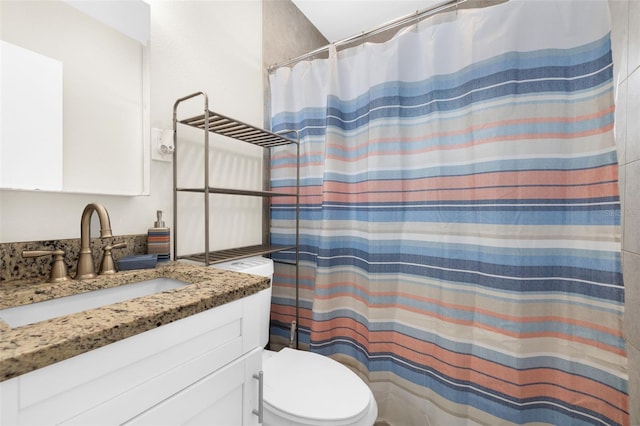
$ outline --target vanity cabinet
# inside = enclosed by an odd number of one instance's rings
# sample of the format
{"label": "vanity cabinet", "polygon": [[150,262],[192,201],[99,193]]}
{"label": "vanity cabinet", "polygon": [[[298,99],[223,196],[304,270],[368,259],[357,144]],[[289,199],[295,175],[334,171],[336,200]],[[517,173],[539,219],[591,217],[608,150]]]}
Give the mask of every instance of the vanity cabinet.
{"label": "vanity cabinet", "polygon": [[154,425],[203,424],[247,425],[258,424],[258,416],[252,412],[259,407],[259,382],[255,379],[262,367],[261,330],[259,300],[265,296],[263,291],[100,348],[68,359],[0,383],[0,425],[64,424],[69,425],[106,424]]}

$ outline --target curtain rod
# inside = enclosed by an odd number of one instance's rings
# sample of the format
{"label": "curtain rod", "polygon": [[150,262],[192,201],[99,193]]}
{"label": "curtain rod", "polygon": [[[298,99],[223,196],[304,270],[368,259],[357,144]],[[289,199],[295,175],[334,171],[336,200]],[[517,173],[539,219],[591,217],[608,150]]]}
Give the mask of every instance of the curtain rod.
{"label": "curtain rod", "polygon": [[359,39],[368,37],[403,25],[414,20],[417,21],[445,10],[466,2],[468,0],[449,0],[436,6],[401,17],[383,24],[377,27],[324,46],[284,62],[275,64],[268,67],[268,72],[271,72],[277,68],[290,65],[294,63],[302,61],[328,50],[332,46],[338,46],[350,43]]}

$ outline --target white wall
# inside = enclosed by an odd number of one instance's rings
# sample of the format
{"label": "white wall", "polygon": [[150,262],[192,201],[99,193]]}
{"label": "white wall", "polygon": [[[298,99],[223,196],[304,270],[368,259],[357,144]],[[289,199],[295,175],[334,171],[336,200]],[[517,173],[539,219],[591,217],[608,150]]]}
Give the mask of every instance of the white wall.
{"label": "white wall", "polygon": [[[210,98],[210,108],[252,124],[261,125],[263,116],[262,79],[262,8],[260,0],[200,2],[173,2],[152,0],[151,8],[151,127],[171,128],[173,103],[178,98],[195,91],[206,91]],[[90,202],[103,203],[109,211],[114,235],[143,233],[153,224],[156,209],[164,210],[166,223],[172,224],[172,174],[171,163],[151,161],[151,195],[139,197],[108,196],[8,191],[0,191],[0,242],[26,241],[69,238],[78,238],[80,233],[80,216],[85,205]],[[258,243],[261,239],[261,217],[260,200],[243,200],[212,202],[215,211],[212,248]],[[248,150],[230,143],[223,152],[225,161],[213,160],[218,166],[211,179],[212,184],[233,184],[246,187],[260,182],[260,150]],[[192,234],[195,238],[181,236],[181,240],[201,239],[202,233],[198,226],[184,226],[185,235]],[[202,167],[202,160],[196,156],[194,148],[192,154],[194,164],[187,167],[196,177]],[[202,134],[198,132],[189,137],[199,142]],[[203,108],[195,101],[199,111]],[[114,174],[119,166],[114,164]]]}
{"label": "white wall", "polygon": [[[210,109],[258,126],[262,125],[262,8],[260,0],[249,1],[178,2],[152,1],[152,74],[151,87],[152,127],[171,128],[172,106],[176,99],[201,90],[208,94]],[[261,199],[236,198],[227,196],[210,196],[210,202],[215,212],[211,218],[211,250],[240,245],[257,244],[261,242]],[[216,148],[221,148],[212,155],[210,184],[220,186],[231,186],[243,188],[261,188],[261,150],[236,142],[223,146],[217,143],[221,138],[211,136]],[[180,211],[179,254],[203,251],[203,196],[181,193]],[[179,185],[201,187],[203,182],[202,132],[179,125],[179,135],[188,139],[181,138],[179,147],[181,168]],[[178,114],[179,119],[203,113],[203,98],[196,98],[181,105]],[[242,149],[243,155],[236,155]]]}

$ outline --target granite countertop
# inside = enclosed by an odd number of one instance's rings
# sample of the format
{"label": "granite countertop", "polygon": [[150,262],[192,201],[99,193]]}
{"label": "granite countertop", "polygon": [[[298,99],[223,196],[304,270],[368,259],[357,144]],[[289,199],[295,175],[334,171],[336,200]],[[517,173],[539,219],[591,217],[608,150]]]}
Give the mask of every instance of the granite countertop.
{"label": "granite countertop", "polygon": [[0,382],[143,332],[255,293],[269,286],[269,278],[235,272],[174,262],[152,269],[125,271],[88,280],[53,284],[30,280],[5,282],[0,285],[0,309],[43,301],[108,287],[112,287],[155,278],[168,277],[192,283],[183,287],[32,324],[11,328],[0,319]]}

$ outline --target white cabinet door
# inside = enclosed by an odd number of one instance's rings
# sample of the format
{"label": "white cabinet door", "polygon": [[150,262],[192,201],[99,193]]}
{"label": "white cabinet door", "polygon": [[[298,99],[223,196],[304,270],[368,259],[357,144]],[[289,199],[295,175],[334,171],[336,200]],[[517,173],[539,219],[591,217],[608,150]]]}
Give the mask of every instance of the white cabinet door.
{"label": "white cabinet door", "polygon": [[166,425],[258,425],[258,417],[251,412],[258,407],[258,381],[252,377],[260,371],[262,360],[262,349],[258,348],[248,354],[198,381],[171,397],[130,420],[126,425],[149,425],[153,426]]}

